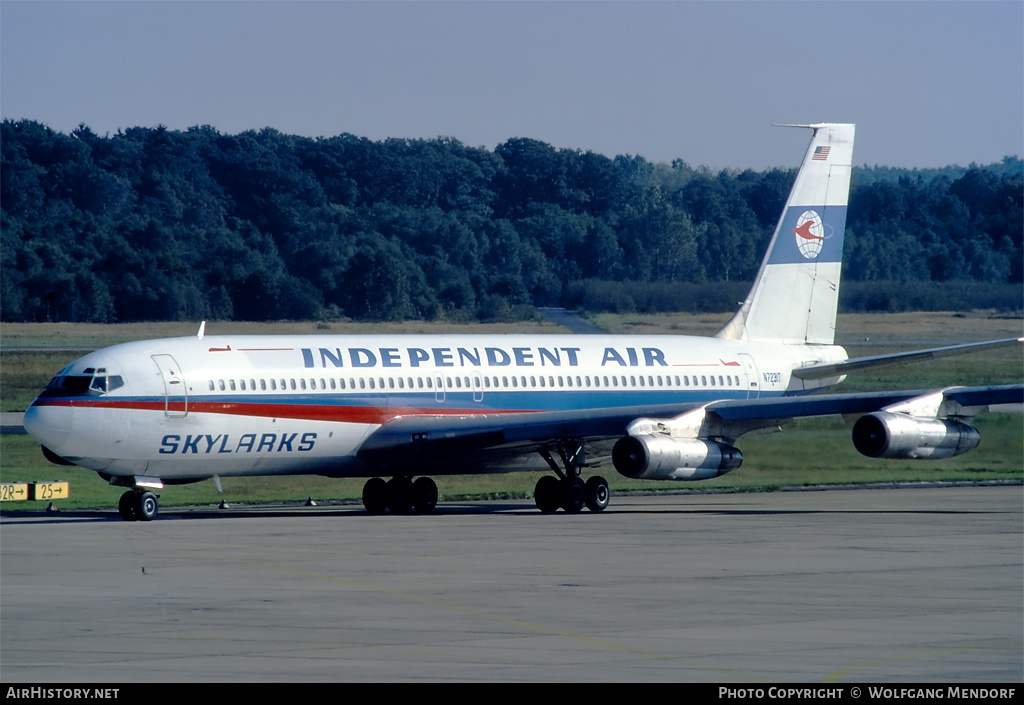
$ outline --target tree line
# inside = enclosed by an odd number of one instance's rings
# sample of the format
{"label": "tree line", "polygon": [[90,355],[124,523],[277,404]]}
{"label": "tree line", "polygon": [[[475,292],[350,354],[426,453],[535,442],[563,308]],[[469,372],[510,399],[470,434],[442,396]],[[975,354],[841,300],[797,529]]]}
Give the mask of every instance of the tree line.
{"label": "tree line", "polygon": [[[450,139],[373,141],[348,134],[316,139],[286,135],[271,129],[227,135],[207,126],[180,131],[137,127],[101,137],[83,125],[67,136],[37,122],[3,120],[0,136],[0,318],[5,321],[267,320],[324,318],[498,320],[530,316],[534,306],[565,305],[601,310],[730,310],[753,279],[795,176],[795,169],[711,170],[677,161],[655,164],[637,156],[608,157],[523,138],[509,139],[492,151]],[[1024,167],[1019,158],[1005,158],[1001,164],[920,172],[880,167],[854,170],[844,260],[844,282],[861,282],[859,300],[891,309],[889,292],[950,282],[973,282],[964,291],[981,292],[1019,310],[1023,279]]]}

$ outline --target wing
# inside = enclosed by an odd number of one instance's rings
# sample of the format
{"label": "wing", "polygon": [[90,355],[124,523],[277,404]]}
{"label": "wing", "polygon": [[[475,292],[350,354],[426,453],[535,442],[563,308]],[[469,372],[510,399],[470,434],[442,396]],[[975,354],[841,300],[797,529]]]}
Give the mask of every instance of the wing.
{"label": "wing", "polygon": [[397,417],[385,423],[365,440],[357,454],[360,459],[390,469],[401,468],[413,463],[443,470],[442,464],[450,467],[452,472],[467,471],[478,466],[504,465],[509,458],[542,450],[570,440],[584,442],[599,442],[621,437],[631,422],[644,415],[662,418],[670,418],[699,407],[698,403],[690,403],[643,407],[625,407],[549,412],[525,412],[456,416],[413,416]]}
{"label": "wing", "polygon": [[[800,417],[835,415],[881,414],[883,422],[893,416],[913,427],[941,425],[943,430],[938,435],[945,437],[964,426],[964,421],[996,404],[1024,403],[1024,385],[997,386],[820,395],[748,400],[724,400],[706,404],[692,403],[568,411],[449,416],[406,416],[389,420],[367,438],[357,454],[360,459],[397,472],[411,464],[430,467],[439,472],[469,472],[504,463],[511,457],[556,449],[571,444],[592,444],[595,448],[626,437],[663,437],[677,443],[706,440],[729,445],[746,433],[778,425]],[[897,429],[896,436],[907,435],[906,429]],[[949,457],[932,453],[930,457]]]}

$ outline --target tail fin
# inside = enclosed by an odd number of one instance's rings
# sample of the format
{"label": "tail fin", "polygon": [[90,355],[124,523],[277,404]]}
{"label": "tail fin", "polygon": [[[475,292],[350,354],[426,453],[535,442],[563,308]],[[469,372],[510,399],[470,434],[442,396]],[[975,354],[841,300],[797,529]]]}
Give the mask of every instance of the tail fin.
{"label": "tail fin", "polygon": [[789,197],[752,288],[742,306],[715,337],[736,340],[771,341],[791,343],[833,344],[834,338],[855,129],[853,124],[784,125],[814,129],[814,133]]}

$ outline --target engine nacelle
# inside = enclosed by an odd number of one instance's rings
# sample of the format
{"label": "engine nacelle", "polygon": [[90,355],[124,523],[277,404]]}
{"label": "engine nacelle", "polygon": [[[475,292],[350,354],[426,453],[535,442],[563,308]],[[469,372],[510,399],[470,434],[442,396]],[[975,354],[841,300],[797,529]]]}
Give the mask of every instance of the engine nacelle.
{"label": "engine nacelle", "polygon": [[915,417],[904,414],[881,411],[863,416],[854,424],[852,435],[854,445],[861,454],[874,458],[933,459],[944,459],[970,451],[979,445],[980,435],[976,429],[964,423],[947,419]]}
{"label": "engine nacelle", "polygon": [[723,475],[739,467],[743,460],[739,450],[727,444],[702,439],[676,438],[662,434],[626,435],[616,443],[612,451],[613,465],[620,474],[633,479],[677,480],[703,480]]}

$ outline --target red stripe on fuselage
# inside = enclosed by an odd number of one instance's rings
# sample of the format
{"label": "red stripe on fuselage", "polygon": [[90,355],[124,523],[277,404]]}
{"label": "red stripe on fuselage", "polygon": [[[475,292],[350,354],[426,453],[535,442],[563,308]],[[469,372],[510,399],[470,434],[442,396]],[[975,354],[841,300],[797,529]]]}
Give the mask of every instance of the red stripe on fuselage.
{"label": "red stripe on fuselage", "polygon": [[[351,423],[380,424],[399,416],[455,416],[518,413],[529,413],[533,410],[457,409],[428,409],[412,407],[392,407],[284,404],[189,401],[187,409],[188,414],[199,413],[254,417]],[[140,401],[107,399],[57,400],[44,400],[34,402],[40,406],[59,406],[75,408],[98,408],[155,411],[167,411],[183,414],[187,411],[184,402]]]}

